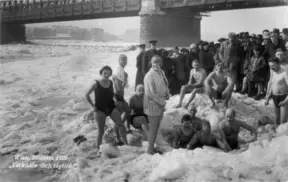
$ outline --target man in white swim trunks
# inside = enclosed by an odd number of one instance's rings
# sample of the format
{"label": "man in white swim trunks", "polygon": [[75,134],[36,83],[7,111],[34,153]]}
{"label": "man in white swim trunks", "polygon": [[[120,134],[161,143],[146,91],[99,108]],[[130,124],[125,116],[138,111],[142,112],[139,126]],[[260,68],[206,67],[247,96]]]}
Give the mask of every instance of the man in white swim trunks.
{"label": "man in white swim trunks", "polygon": [[183,107],[187,109],[189,105],[193,100],[195,97],[197,93],[203,93],[205,92],[204,85],[204,81],[206,77],[206,71],[202,68],[201,68],[199,60],[195,59],[194,61],[193,59],[192,65],[193,69],[191,70],[190,75],[189,83],[186,85],[182,86],[180,94],[180,96],[179,103],[174,107],[178,108],[182,106],[182,102],[187,91],[188,92],[192,92],[187,104]]}
{"label": "man in white swim trunks", "polygon": [[276,124],[279,125],[287,122],[288,116],[288,72],[281,67],[280,61],[279,59],[275,57],[276,58],[270,58],[269,61],[269,65],[271,70],[269,83],[268,83],[266,100],[265,104],[267,105],[269,104],[269,100],[272,98],[273,101],[275,106]]}

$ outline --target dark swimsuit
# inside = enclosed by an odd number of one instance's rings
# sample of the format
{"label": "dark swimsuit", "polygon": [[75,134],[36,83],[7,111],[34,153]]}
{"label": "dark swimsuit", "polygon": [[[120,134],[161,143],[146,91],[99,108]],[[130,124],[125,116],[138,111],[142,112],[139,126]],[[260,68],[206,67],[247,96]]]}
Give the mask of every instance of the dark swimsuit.
{"label": "dark swimsuit", "polygon": [[179,141],[179,148],[186,148],[188,144],[192,138],[194,136],[195,132],[192,132],[187,136],[183,133],[181,129],[178,130],[178,131],[180,135],[179,138],[178,143]]}
{"label": "dark swimsuit", "polygon": [[116,107],[113,98],[114,97],[113,84],[111,80],[110,79],[110,84],[109,88],[104,88],[97,80],[96,83],[96,88],[94,92],[95,94],[95,105],[97,109],[105,114],[107,115],[105,116],[110,116],[113,111],[115,108]]}
{"label": "dark swimsuit", "polygon": [[216,95],[215,99],[220,100],[222,99],[222,93],[216,90],[215,93],[216,91]]}
{"label": "dark swimsuit", "polygon": [[134,122],[134,118],[137,117],[144,116],[148,122],[148,116],[147,115],[143,113],[144,114],[135,114],[130,116],[130,120],[129,120],[131,125],[136,129],[142,129],[142,127],[140,126],[135,125]]}
{"label": "dark swimsuit", "polygon": [[287,95],[288,94],[283,94],[285,95],[273,95],[272,98],[274,103],[277,108],[280,108],[279,104],[286,99]]}

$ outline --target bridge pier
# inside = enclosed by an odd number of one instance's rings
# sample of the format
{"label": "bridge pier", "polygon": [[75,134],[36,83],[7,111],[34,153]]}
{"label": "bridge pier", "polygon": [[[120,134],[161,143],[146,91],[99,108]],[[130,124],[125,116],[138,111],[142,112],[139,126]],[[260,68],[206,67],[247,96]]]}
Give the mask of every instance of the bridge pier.
{"label": "bridge pier", "polygon": [[169,47],[174,46],[183,46],[187,47],[192,43],[200,40],[201,34],[200,27],[201,29],[201,18],[194,16],[190,14],[189,16],[185,15],[181,15],[181,12],[174,12],[173,14],[168,12],[162,12],[157,4],[157,0],[142,0],[142,8],[140,14],[139,12],[140,18],[140,42],[147,44],[149,40],[158,40],[158,46],[165,46]]}
{"label": "bridge pier", "polygon": [[25,25],[21,24],[1,24],[0,31],[0,44],[5,44],[15,42],[25,42],[26,40],[26,29]]}

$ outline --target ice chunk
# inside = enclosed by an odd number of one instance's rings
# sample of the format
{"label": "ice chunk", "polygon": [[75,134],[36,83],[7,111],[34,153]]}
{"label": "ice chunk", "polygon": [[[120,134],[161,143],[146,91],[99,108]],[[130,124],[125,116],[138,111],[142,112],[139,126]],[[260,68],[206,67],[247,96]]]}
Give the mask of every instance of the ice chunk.
{"label": "ice chunk", "polygon": [[142,140],[142,136],[138,134],[134,134],[136,133],[132,134],[129,134],[125,137],[127,137],[128,144],[132,146],[141,146]]}
{"label": "ice chunk", "polygon": [[100,153],[101,151],[104,155],[105,156],[106,156],[110,158],[116,158],[120,156],[121,155],[118,147],[109,145],[110,144],[104,144],[100,146]]}
{"label": "ice chunk", "polygon": [[76,111],[82,111],[87,109],[88,108],[84,106],[86,105],[82,102],[78,103],[77,103],[73,105],[73,110]]}
{"label": "ice chunk", "polygon": [[176,179],[184,175],[184,174],[186,170],[186,166],[184,162],[174,157],[165,157],[160,163],[152,172],[150,178],[151,181],[167,180]]}
{"label": "ice chunk", "polygon": [[284,133],[288,132],[288,122],[279,126],[278,127],[276,130],[277,133]]}
{"label": "ice chunk", "polygon": [[197,175],[195,181],[219,181],[218,177],[212,170],[208,169],[203,169],[205,170],[200,170],[200,171]]}

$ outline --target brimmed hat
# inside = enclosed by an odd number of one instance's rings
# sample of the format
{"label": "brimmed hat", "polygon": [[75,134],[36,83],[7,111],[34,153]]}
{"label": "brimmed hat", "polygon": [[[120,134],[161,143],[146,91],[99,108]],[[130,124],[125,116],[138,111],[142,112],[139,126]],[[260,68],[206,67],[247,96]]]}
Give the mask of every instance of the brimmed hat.
{"label": "brimmed hat", "polygon": [[207,45],[209,45],[209,43],[205,41],[205,42],[202,43],[202,46]]}
{"label": "brimmed hat", "polygon": [[157,44],[158,41],[156,40],[150,40],[149,43],[153,45]]}
{"label": "brimmed hat", "polygon": [[145,44],[141,44],[137,46],[140,48],[145,48],[147,46]]}
{"label": "brimmed hat", "polygon": [[245,32],[243,33],[241,38],[244,39],[248,39],[249,37],[249,33],[247,32]]}
{"label": "brimmed hat", "polygon": [[263,35],[261,34],[257,34],[256,38],[262,40],[263,39]]}
{"label": "brimmed hat", "polygon": [[274,28],[272,32],[275,33],[280,34],[280,30],[276,28]]}
{"label": "brimmed hat", "polygon": [[218,39],[218,42],[222,43],[223,42],[227,40],[228,39],[223,38],[219,38],[221,39]]}

